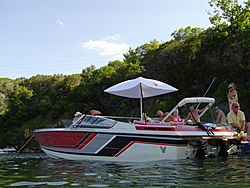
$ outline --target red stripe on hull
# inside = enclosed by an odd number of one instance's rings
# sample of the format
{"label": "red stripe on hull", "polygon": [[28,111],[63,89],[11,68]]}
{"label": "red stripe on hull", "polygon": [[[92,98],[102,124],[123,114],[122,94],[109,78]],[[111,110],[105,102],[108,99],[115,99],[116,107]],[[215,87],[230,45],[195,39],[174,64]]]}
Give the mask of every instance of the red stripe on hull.
{"label": "red stripe on hull", "polygon": [[88,137],[77,149],[81,150],[83,148],[91,141],[99,134],[96,133],[92,133],[94,134],[90,134],[92,135]]}
{"label": "red stripe on hull", "polygon": [[53,132],[43,132],[35,133],[36,137],[41,145],[59,146],[69,146],[73,147],[77,145],[88,133],[78,132],[57,132],[51,131]]}

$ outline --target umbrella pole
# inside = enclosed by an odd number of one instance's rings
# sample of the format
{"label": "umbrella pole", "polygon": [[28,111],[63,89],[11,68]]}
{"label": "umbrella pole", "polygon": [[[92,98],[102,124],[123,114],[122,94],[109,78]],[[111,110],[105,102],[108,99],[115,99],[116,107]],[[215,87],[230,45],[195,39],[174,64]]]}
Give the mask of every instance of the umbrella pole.
{"label": "umbrella pole", "polygon": [[143,107],[142,103],[143,101],[142,102],[143,98],[142,86],[140,82],[140,90],[141,94],[140,101],[140,112],[141,116],[140,114],[141,120],[142,121],[143,121],[142,112],[143,109],[141,108]]}
{"label": "umbrella pole", "polygon": [[140,99],[140,108],[141,120],[142,122],[142,96]]}

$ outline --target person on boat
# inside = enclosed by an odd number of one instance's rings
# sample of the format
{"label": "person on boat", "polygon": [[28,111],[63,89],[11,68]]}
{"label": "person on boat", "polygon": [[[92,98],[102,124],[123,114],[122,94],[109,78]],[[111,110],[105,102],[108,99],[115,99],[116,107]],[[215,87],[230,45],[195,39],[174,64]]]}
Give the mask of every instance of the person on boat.
{"label": "person on boat", "polygon": [[223,111],[217,106],[216,105],[215,110],[218,114],[217,116],[217,120],[214,122],[217,126],[221,126],[227,123],[227,119]]}
{"label": "person on boat", "polygon": [[86,114],[96,116],[97,115],[101,115],[101,112],[97,110],[91,110]]}
{"label": "person on boat", "polygon": [[[161,121],[170,113],[168,112],[163,113],[160,109],[159,111],[158,109],[157,114],[159,116],[158,120]],[[171,115],[164,121],[167,122],[174,121],[174,117]]]}
{"label": "person on boat", "polygon": [[179,111],[178,109],[175,109],[173,113],[174,122],[182,122],[182,119],[180,118]]}
{"label": "person on boat", "polygon": [[72,121],[73,121],[73,123],[77,121],[78,119],[82,114],[81,112],[77,111],[74,115],[74,117]]}
{"label": "person on boat", "polygon": [[243,132],[247,131],[246,123],[245,119],[245,115],[244,112],[239,109],[239,104],[237,103],[233,103],[231,107],[231,111],[227,114],[228,124],[229,124],[236,129],[237,132],[245,131]]}
{"label": "person on boat", "polygon": [[210,106],[208,105],[202,109],[195,109],[192,103],[191,105],[190,103],[189,108],[189,112],[185,120],[183,120],[187,123],[190,118],[192,119],[193,124],[201,123],[200,122],[200,118],[199,114],[203,112],[205,109],[206,108]]}
{"label": "person on boat", "polygon": [[232,108],[232,104],[234,103],[238,103],[238,95],[236,89],[236,85],[234,83],[230,83],[228,87],[229,90],[227,95],[229,106],[229,110],[233,109]]}
{"label": "person on boat", "polygon": [[143,121],[149,122],[153,122],[151,118],[146,115],[146,113],[142,113]]}

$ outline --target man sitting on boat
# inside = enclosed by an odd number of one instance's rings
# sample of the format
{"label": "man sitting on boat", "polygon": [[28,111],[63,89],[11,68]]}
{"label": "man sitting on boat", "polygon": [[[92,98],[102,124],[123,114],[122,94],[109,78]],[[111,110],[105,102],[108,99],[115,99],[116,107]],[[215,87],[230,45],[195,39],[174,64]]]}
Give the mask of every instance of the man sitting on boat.
{"label": "man sitting on boat", "polygon": [[[159,119],[157,120],[161,121],[170,113],[168,112],[163,113],[160,109],[159,111],[158,109],[157,114],[159,117]],[[174,121],[174,117],[171,115],[164,121],[167,122]]]}
{"label": "man sitting on boat", "polygon": [[189,112],[185,120],[186,124],[190,118],[192,119],[192,123],[195,124],[202,122],[200,120],[199,113],[201,113],[208,107],[210,106],[208,104],[205,108],[201,109],[195,109],[192,103],[191,105],[190,103],[189,108]]}
{"label": "man sitting on boat", "polygon": [[233,103],[231,107],[232,110],[227,114],[228,121],[228,125],[229,124],[236,129],[237,132],[241,132],[242,131],[247,132],[247,135],[250,136],[250,130],[247,129],[250,129],[250,122],[246,123],[245,116],[244,112],[239,109],[239,104],[237,103]]}

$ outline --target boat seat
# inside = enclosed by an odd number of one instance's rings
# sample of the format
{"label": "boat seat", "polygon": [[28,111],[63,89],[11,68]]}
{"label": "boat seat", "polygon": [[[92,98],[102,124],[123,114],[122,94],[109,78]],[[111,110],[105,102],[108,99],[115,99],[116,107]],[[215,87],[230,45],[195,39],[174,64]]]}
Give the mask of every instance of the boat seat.
{"label": "boat seat", "polygon": [[[144,122],[136,120],[132,121],[136,124],[145,125],[170,125],[170,122],[157,123],[149,122]],[[174,125],[183,125],[186,123],[184,122],[174,122]]]}
{"label": "boat seat", "polygon": [[72,120],[66,119],[62,119],[61,121],[63,126],[67,128],[68,127],[73,123]]}

